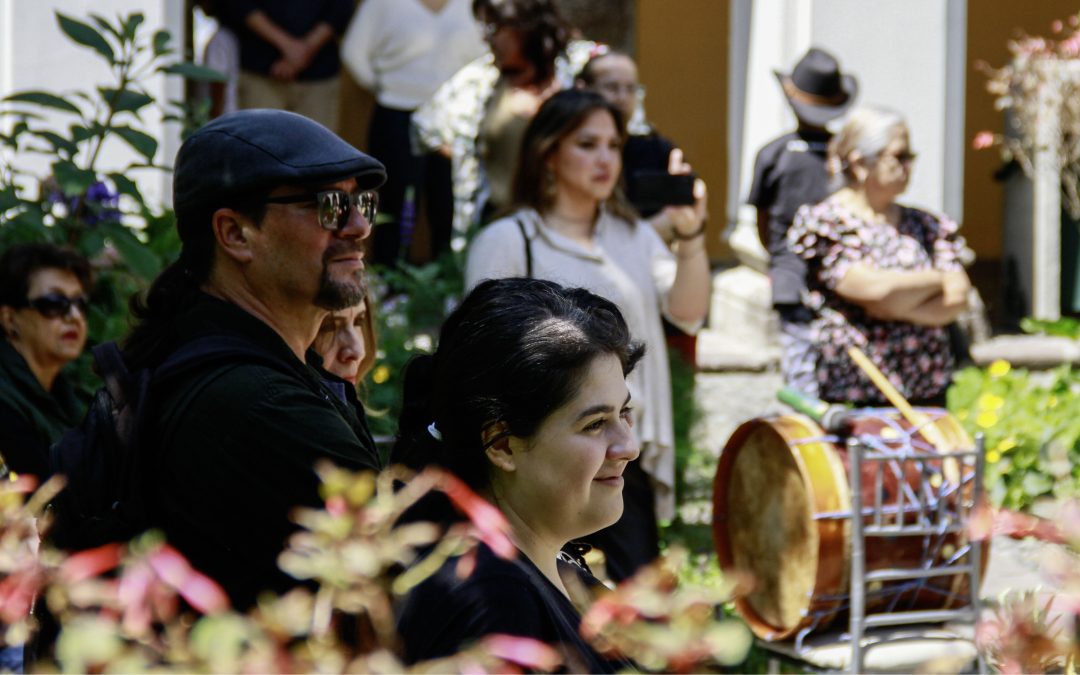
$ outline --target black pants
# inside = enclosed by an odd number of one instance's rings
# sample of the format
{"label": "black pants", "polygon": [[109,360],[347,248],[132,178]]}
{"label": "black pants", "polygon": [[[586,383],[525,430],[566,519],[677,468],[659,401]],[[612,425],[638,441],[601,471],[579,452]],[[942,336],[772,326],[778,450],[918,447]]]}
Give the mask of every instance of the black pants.
{"label": "black pants", "polygon": [[[369,129],[368,147],[370,154],[386,166],[388,176],[386,184],[380,190],[380,212],[394,218],[374,228],[372,252],[374,262],[390,266],[407,257],[412,238],[412,228],[416,221],[418,204],[424,203],[431,236],[431,258],[449,249],[453,203],[450,160],[437,154],[413,155],[410,135],[411,111],[394,109],[376,105]],[[414,191],[411,205],[406,205],[406,192],[411,185]]]}
{"label": "black pants", "polygon": [[659,540],[658,525],[655,513],[655,496],[648,474],[641,468],[639,459],[628,464],[624,472],[624,511],[620,519],[613,525],[583,538],[585,542],[605,552],[607,575],[615,584],[630,577],[641,567],[655,560],[659,554]]}

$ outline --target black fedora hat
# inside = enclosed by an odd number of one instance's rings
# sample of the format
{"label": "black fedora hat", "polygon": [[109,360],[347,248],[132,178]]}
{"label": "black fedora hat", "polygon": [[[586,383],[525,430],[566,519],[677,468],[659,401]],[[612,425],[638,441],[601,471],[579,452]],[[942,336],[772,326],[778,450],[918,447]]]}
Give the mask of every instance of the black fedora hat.
{"label": "black fedora hat", "polygon": [[820,127],[843,114],[853,103],[858,91],[858,83],[854,76],[841,73],[838,63],[834,55],[813,46],[799,61],[790,74],[774,71],[796,116],[805,123]]}

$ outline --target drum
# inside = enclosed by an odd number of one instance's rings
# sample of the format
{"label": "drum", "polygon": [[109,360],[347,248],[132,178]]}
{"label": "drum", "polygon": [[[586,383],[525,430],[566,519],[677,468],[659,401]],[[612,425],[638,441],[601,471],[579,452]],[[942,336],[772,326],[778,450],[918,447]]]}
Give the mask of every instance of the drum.
{"label": "drum", "polygon": [[[735,431],[721,454],[714,484],[713,532],[721,567],[749,572],[755,581],[751,592],[735,601],[738,610],[758,637],[772,642],[823,629],[847,608],[850,580],[851,495],[849,490],[847,449],[843,439],[827,434],[813,420],[800,414],[747,421]],[[867,590],[867,612],[955,608],[967,603],[967,576],[959,574],[912,582],[891,582]],[[904,536],[866,540],[866,571],[888,568],[912,568],[945,563],[965,542],[956,534],[933,537]],[[933,451],[932,447],[893,409],[869,409],[853,412],[852,434],[882,449]],[[908,461],[881,472],[884,503],[891,503],[899,489],[917,489],[921,472]],[[928,408],[924,411],[953,448],[975,447],[962,426],[944,410]],[[864,461],[862,477],[864,508],[874,504],[876,466]],[[928,508],[914,500],[905,510],[905,522],[917,516],[907,509]],[[970,473],[964,486],[969,498],[973,483]],[[940,473],[942,463],[931,460]]]}

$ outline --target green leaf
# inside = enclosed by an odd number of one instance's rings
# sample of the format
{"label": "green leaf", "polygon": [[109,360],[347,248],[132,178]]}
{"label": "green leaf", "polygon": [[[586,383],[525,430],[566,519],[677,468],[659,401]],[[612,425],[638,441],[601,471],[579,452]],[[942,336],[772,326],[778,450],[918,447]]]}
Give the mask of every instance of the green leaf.
{"label": "green leaf", "polygon": [[100,227],[105,233],[109,240],[117,249],[133,273],[147,281],[152,280],[160,270],[160,265],[157,258],[148,247],[137,238],[129,229],[118,223],[102,223]]}
{"label": "green leaf", "polygon": [[162,68],[158,70],[165,73],[179,75],[187,79],[199,81],[214,82],[227,82],[227,76],[222,72],[190,62],[178,62]]}
{"label": "green leaf", "polygon": [[62,160],[55,162],[52,166],[53,174],[65,195],[82,195],[92,185],[96,178],[93,171],[82,169],[69,161]]}
{"label": "green leaf", "polygon": [[118,90],[113,88],[99,87],[98,89],[101,95],[114,111],[119,112],[135,112],[154,102],[154,98],[144,93],[133,91],[128,89]]}
{"label": "green leaf", "polygon": [[123,38],[122,37],[119,31],[103,17],[97,14],[91,13],[88,15],[92,18],[99,28],[115,36],[118,40]]}
{"label": "green leaf", "polygon": [[5,98],[4,101],[17,102],[24,102],[64,111],[76,114],[81,114],[81,110],[69,101],[59,96],[47,92],[39,91],[27,91],[13,94]]}
{"label": "green leaf", "polygon": [[58,153],[62,150],[66,152],[69,157],[77,153],[78,149],[77,143],[54,132],[50,131],[32,131],[31,133],[48,141],[53,147],[54,151]]}
{"label": "green leaf", "polygon": [[72,138],[76,143],[83,142],[95,136],[95,135],[91,130],[81,125],[72,124],[69,129]]}
{"label": "green leaf", "polygon": [[171,39],[171,34],[166,30],[158,30],[153,37],[153,51],[155,56],[161,56],[170,52],[169,43]]}
{"label": "green leaf", "polygon": [[87,24],[56,12],[57,19],[61,30],[77,43],[92,48],[106,58],[110,64],[115,64],[115,57],[113,49],[99,31]]}
{"label": "green leaf", "polygon": [[111,130],[122,138],[134,149],[145,157],[151,163],[158,147],[158,141],[151,136],[145,133],[129,127],[124,126],[122,127],[115,127]]}
{"label": "green leaf", "polygon": [[142,203],[143,198],[136,184],[131,180],[122,174],[118,173],[111,173],[107,175],[114,183],[118,192],[131,197]]}
{"label": "green leaf", "polygon": [[129,40],[133,40],[136,34],[138,27],[144,20],[144,15],[139,12],[134,12],[124,21],[123,28],[124,37]]}
{"label": "green leaf", "polygon": [[5,212],[20,205],[23,201],[18,197],[14,185],[9,185],[0,191],[0,214]]}

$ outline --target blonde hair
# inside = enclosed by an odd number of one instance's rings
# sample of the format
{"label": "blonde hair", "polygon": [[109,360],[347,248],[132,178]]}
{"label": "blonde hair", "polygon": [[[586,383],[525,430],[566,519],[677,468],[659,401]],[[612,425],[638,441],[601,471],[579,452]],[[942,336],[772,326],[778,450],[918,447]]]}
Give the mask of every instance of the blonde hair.
{"label": "blonde hair", "polygon": [[906,121],[900,113],[883,107],[871,106],[863,106],[852,111],[841,129],[832,139],[829,144],[826,166],[835,188],[850,186],[857,183],[852,168],[851,156],[857,153],[862,159],[873,160],[882,153],[895,136],[896,130],[907,130]]}

